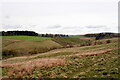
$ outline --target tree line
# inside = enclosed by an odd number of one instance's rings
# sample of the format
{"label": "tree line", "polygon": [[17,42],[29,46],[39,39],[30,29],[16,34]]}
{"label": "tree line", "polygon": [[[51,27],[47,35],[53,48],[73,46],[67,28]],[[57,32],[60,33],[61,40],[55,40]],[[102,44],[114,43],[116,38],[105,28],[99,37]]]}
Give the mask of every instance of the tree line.
{"label": "tree line", "polygon": [[44,37],[70,37],[68,35],[60,34],[49,34],[45,33],[47,34],[39,34],[39,36]]}
{"label": "tree line", "polygon": [[29,36],[34,36],[47,37],[69,37],[69,35],[59,34],[46,34],[48,33],[44,34],[39,34],[33,31],[1,31],[0,34],[0,36],[16,36],[20,35]]}
{"label": "tree line", "polygon": [[96,39],[97,40],[107,38],[120,37],[120,33],[100,33],[96,34],[87,34],[83,36],[90,37],[95,37]]}
{"label": "tree line", "polygon": [[1,32],[2,36],[15,36],[19,35],[32,36],[38,36],[38,33],[37,33],[33,31],[5,31],[7,32],[3,31]]}

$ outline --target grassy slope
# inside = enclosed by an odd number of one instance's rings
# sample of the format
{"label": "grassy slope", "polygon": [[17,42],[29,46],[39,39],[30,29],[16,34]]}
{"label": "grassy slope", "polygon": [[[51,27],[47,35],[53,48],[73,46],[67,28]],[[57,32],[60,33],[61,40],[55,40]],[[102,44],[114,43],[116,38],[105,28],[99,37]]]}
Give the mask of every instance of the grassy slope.
{"label": "grassy slope", "polygon": [[67,38],[57,38],[51,39],[54,41],[64,46],[66,46],[70,45],[71,46],[76,45],[80,46],[81,45],[89,45],[87,44],[91,43],[91,39],[83,39],[76,37],[69,37]]}
{"label": "grassy slope", "polygon": [[51,38],[46,37],[42,37],[30,36],[2,36],[3,39],[11,39],[20,40],[33,41],[39,41],[50,40]]}
{"label": "grassy slope", "polygon": [[113,43],[117,42],[118,44],[118,38],[111,38],[107,39],[103,39],[97,40],[98,44],[99,42],[106,43],[107,40],[111,40],[109,41]]}
{"label": "grassy slope", "polygon": [[61,46],[61,45],[51,40],[51,38],[41,37],[24,36],[5,36],[4,35],[2,44],[3,48],[3,58],[18,56],[24,55],[35,54],[48,51],[53,49],[60,48]]}
{"label": "grassy slope", "polygon": [[66,47],[67,45],[67,47],[75,45],[81,46],[79,45],[88,45],[91,41],[85,39],[75,38],[67,37],[69,38],[53,38],[43,37],[27,36],[4,36],[2,37],[3,39],[2,45],[3,49],[3,53],[4,55],[5,53],[5,57],[3,54],[3,59],[4,58],[18,56],[24,55],[35,54],[48,51],[53,49],[60,48],[63,46]]}
{"label": "grassy slope", "polygon": [[[28,68],[28,69],[30,72],[31,73],[21,70],[24,69],[19,66],[19,69],[16,69],[17,66],[3,68],[3,75],[5,76],[9,75],[11,77],[30,77],[35,78],[42,77],[51,77],[56,78],[54,77],[61,78],[70,78],[74,77],[85,78],[118,78],[119,74],[118,69],[118,54],[117,43],[111,43],[112,44],[95,45],[97,46],[83,47],[77,49],[81,50],[76,53],[77,52],[72,52],[74,50],[70,50],[72,51],[70,52],[60,52],[64,50],[62,50],[58,53],[53,54],[49,53],[49,55],[43,55],[36,57],[30,60],[42,59],[51,58],[65,59],[66,61],[66,65],[56,65],[52,67],[41,67],[37,66],[31,70],[31,68]],[[100,52],[101,50],[103,51],[108,49],[113,49],[112,51],[97,55],[91,56],[83,56],[85,57],[74,56],[76,54],[86,53],[87,51],[87,53],[92,51],[93,52]],[[10,73],[9,71],[15,71],[18,73],[13,73],[11,72],[11,74],[15,74],[13,75],[8,74]],[[24,76],[20,76],[23,75],[24,73]],[[19,73],[17,72],[18,70],[19,72]],[[71,55],[73,56],[69,56],[70,55]],[[16,60],[15,58],[14,60]],[[50,63],[49,65],[51,65]]]}
{"label": "grassy slope", "polygon": [[80,54],[85,53],[89,53],[99,51],[103,51],[101,50],[105,51],[104,50],[112,48],[113,46],[116,47],[117,45],[112,43],[110,44],[106,44],[94,46],[79,47],[67,48],[59,49],[51,51],[44,53],[39,54],[29,57],[30,56],[26,57],[18,57],[20,58],[17,57],[10,59],[6,61],[7,60],[3,61],[4,64],[8,63],[12,63],[21,62],[27,61],[35,59],[45,58],[54,57],[58,57],[64,55],[78,54],[79,53]]}
{"label": "grassy slope", "polygon": [[[31,65],[33,65],[36,67],[31,68],[31,66],[29,65],[30,68],[23,67],[19,65],[20,66],[14,66],[4,67],[3,70],[3,76],[10,77],[17,77],[15,78],[24,77],[30,77],[35,78],[42,77],[47,77],[52,78],[50,77],[56,78],[54,77],[61,78],[71,78],[75,77],[80,78],[118,78],[119,74],[118,69],[118,56],[117,41],[118,41],[115,37],[114,39],[110,39],[112,43],[108,44],[104,44],[92,46],[79,47],[67,48],[55,50],[52,51],[47,53],[43,53],[42,55],[38,55],[34,57],[22,58],[17,58],[10,60],[8,58],[8,61],[3,61],[3,64],[9,64],[14,63],[16,64],[22,62],[26,64],[27,64],[28,61],[39,60],[46,59],[46,58],[55,60],[53,58],[65,60],[65,65],[59,65],[58,66],[59,62],[55,63],[51,63],[51,61],[49,60],[44,61],[39,63],[35,65],[34,62]],[[46,51],[56,48],[60,48],[62,44],[63,45],[67,45],[69,44],[74,45],[83,43],[86,44],[88,40],[82,40],[78,38],[57,38],[58,43],[55,42],[51,40],[29,41],[29,38],[26,39],[28,40],[13,39],[7,38],[3,38],[3,43],[4,49],[18,50],[18,52],[22,52],[24,54],[32,51],[37,53],[39,53],[35,51],[40,51],[40,53],[43,49],[43,52]],[[97,55],[91,56],[83,56],[85,57],[74,56],[77,54],[82,54],[98,52],[103,51],[108,49],[113,49],[112,51]],[[41,67],[38,65],[42,63],[50,63],[49,65],[43,67]],[[109,39],[104,39],[97,41],[98,44],[101,40],[102,43],[107,43],[105,42]],[[47,67],[50,65],[54,65],[51,67]]]}
{"label": "grassy slope", "polygon": [[[117,50],[113,50],[113,51],[103,54],[92,56],[82,57],[84,58],[76,57],[69,57],[68,59],[72,61],[74,63],[70,65],[68,65],[69,69],[70,70],[65,73],[63,74],[66,75],[68,77],[74,77],[89,78],[118,78],[119,74],[118,76],[119,72],[118,71],[118,59],[117,57],[118,53],[117,55]],[[59,74],[58,77],[60,77]]]}

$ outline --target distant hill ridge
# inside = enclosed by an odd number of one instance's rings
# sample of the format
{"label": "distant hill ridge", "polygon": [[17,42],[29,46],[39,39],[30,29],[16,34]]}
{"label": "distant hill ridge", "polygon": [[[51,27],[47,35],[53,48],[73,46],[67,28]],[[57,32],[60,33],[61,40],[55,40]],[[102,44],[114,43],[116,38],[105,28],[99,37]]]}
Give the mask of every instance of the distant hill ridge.
{"label": "distant hill ridge", "polygon": [[34,36],[47,37],[63,37],[76,36],[80,36],[91,37],[95,37],[96,39],[97,40],[105,38],[111,38],[116,37],[120,37],[120,33],[110,33],[112,32],[100,33],[89,34],[81,35],[72,35],[58,34],[46,34],[48,33],[44,34],[39,34],[33,31],[1,31],[0,34],[0,36],[14,36],[21,35],[30,36]]}

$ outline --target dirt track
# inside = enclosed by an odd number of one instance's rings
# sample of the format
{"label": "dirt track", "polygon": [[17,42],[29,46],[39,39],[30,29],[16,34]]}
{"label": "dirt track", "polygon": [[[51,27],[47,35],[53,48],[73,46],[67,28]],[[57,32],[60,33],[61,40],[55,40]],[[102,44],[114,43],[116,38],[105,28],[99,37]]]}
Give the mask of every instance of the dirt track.
{"label": "dirt track", "polygon": [[107,49],[109,50],[95,52],[89,53],[79,54],[74,55],[76,56],[87,56],[96,55],[108,52],[109,52],[113,49]]}

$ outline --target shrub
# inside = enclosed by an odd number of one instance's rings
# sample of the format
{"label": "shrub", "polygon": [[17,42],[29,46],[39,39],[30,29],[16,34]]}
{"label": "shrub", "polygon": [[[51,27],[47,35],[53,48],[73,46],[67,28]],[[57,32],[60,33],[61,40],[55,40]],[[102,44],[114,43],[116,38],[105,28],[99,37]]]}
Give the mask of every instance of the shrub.
{"label": "shrub", "polygon": [[85,46],[85,44],[81,44],[81,46]]}
{"label": "shrub", "polygon": [[111,40],[107,40],[106,43],[111,43]]}
{"label": "shrub", "polygon": [[17,54],[18,52],[14,50],[3,50],[2,55],[3,59],[16,56],[19,54]]}
{"label": "shrub", "polygon": [[32,55],[33,54],[37,54],[38,52],[36,48],[34,49],[28,53]]}
{"label": "shrub", "polygon": [[102,44],[104,44],[100,41],[97,42],[98,45]]}

